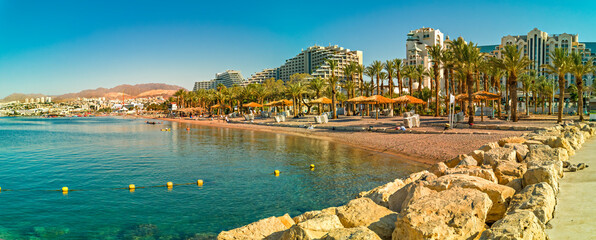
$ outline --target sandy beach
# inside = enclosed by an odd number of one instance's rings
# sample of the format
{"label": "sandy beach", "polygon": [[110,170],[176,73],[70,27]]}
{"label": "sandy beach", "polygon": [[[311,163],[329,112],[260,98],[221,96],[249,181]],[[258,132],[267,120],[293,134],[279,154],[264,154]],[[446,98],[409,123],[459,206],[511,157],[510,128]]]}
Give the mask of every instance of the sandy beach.
{"label": "sandy beach", "polygon": [[[220,127],[269,132],[314,138],[336,142],[373,151],[389,154],[401,159],[412,161],[429,165],[452,158],[460,154],[470,152],[489,142],[496,141],[501,138],[513,136],[520,136],[528,131],[460,129],[450,130],[461,134],[422,134],[370,132],[366,131],[357,132],[337,131],[316,128],[311,130],[304,128],[271,126],[241,123],[237,122],[231,123],[215,120],[199,120],[164,118],[156,118],[161,121],[169,121],[215,127]],[[362,121],[350,122],[351,126],[370,125],[372,120],[360,120]],[[438,127],[423,126],[417,130],[441,130]],[[386,121],[376,121],[374,126],[387,125]],[[345,122],[336,123],[332,121],[328,124],[334,124],[340,126],[346,126]]]}

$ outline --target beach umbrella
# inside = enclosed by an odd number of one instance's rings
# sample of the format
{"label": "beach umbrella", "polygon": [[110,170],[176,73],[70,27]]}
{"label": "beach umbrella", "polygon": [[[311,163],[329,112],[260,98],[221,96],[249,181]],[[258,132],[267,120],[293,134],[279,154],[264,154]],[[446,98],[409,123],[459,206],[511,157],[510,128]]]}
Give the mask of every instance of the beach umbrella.
{"label": "beach umbrella", "polygon": [[210,107],[213,108],[218,108],[222,109],[227,108],[231,108],[231,106],[224,104],[217,104]]}
{"label": "beach umbrella", "polygon": [[363,96],[359,96],[351,99],[346,100],[347,102],[354,103],[364,104],[368,103],[368,102],[364,100],[368,97]]}
{"label": "beach umbrella", "polygon": [[309,103],[316,104],[332,104],[332,100],[328,98],[324,97],[320,97],[322,98],[319,98],[309,102]]}
{"label": "beach umbrella", "polygon": [[291,106],[293,105],[293,101],[284,99],[280,100],[279,100],[276,105],[279,106]]}
{"label": "beach umbrella", "polygon": [[263,105],[253,102],[249,102],[251,103],[243,104],[243,107],[254,107],[252,108],[257,107],[263,107]]}
{"label": "beach umbrella", "polygon": [[373,95],[375,96],[368,97],[363,100],[369,104],[375,104],[376,110],[376,118],[378,121],[379,112],[378,105],[381,104],[388,104],[396,102],[393,99],[387,98],[381,95]]}
{"label": "beach umbrella", "polygon": [[475,99],[477,98],[481,100],[496,100],[500,99],[500,96],[497,94],[485,91],[480,91],[473,94],[472,94]]}
{"label": "beach umbrella", "polygon": [[274,101],[264,104],[264,106],[276,106],[276,104],[280,101]]}
{"label": "beach umbrella", "polygon": [[405,95],[397,98],[394,98],[395,103],[410,104],[426,104],[426,102],[421,99],[409,95]]}

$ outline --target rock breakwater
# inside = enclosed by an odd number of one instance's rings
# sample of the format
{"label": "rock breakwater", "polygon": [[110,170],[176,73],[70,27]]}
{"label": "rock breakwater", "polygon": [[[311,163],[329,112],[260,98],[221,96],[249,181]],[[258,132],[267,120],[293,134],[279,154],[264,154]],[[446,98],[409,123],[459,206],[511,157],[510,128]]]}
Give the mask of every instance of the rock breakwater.
{"label": "rock breakwater", "polygon": [[307,212],[292,219],[287,215],[267,218],[233,230],[221,232],[218,236],[218,240],[239,239],[301,239],[381,239],[385,240],[418,239],[549,239],[544,230],[554,215],[560,179],[568,172],[580,170],[588,166],[569,162],[569,158],[590,138],[596,135],[596,124],[574,123],[538,130],[519,137],[504,138],[487,144],[470,153],[433,165],[429,169],[358,194],[357,198],[342,206]]}

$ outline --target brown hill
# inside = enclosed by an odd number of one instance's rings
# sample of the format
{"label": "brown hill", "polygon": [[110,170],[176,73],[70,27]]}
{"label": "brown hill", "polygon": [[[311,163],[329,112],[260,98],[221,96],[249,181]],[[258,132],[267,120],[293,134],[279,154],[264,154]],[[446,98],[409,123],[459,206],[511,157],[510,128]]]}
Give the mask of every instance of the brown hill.
{"label": "brown hill", "polygon": [[[99,88],[92,90],[84,90],[78,93],[72,93],[56,96],[56,99],[60,100],[69,99],[73,99],[79,97],[94,98],[101,97],[105,97],[108,99],[118,99],[122,98],[123,93],[125,98],[138,97],[148,97],[163,96],[157,93],[162,90],[165,98],[171,96],[170,90],[174,92],[180,89],[184,89],[183,87],[172,85],[157,83],[149,83],[147,84],[142,84],[130,85],[126,84],[107,89],[105,88]],[[139,95],[144,94],[141,96]]]}
{"label": "brown hill", "polygon": [[35,94],[28,94],[18,93],[14,93],[2,99],[0,99],[0,102],[4,102],[19,101],[24,102],[25,99],[35,98],[46,97],[46,95],[40,94],[39,93]]}

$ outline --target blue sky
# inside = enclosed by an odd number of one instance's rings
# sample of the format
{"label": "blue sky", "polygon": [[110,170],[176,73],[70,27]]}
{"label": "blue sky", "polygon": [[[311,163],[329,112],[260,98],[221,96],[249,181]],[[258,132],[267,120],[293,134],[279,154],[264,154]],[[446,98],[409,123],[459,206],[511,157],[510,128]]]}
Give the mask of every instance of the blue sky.
{"label": "blue sky", "polygon": [[596,41],[596,32],[593,26],[596,21],[596,1],[374,1],[211,1],[207,3],[199,1],[58,1],[0,0],[0,98],[15,92],[28,93],[61,94],[92,88],[154,82],[176,84],[190,89],[195,81],[210,80],[216,73],[231,69],[240,70],[245,77],[265,68],[276,67],[306,48],[315,44],[326,46],[330,44],[363,51],[365,65],[373,61],[405,57],[405,36],[409,30],[424,27],[437,28],[452,38],[461,36],[480,45],[498,44],[502,36],[525,34],[535,27],[550,33],[578,33],[581,41]]}

